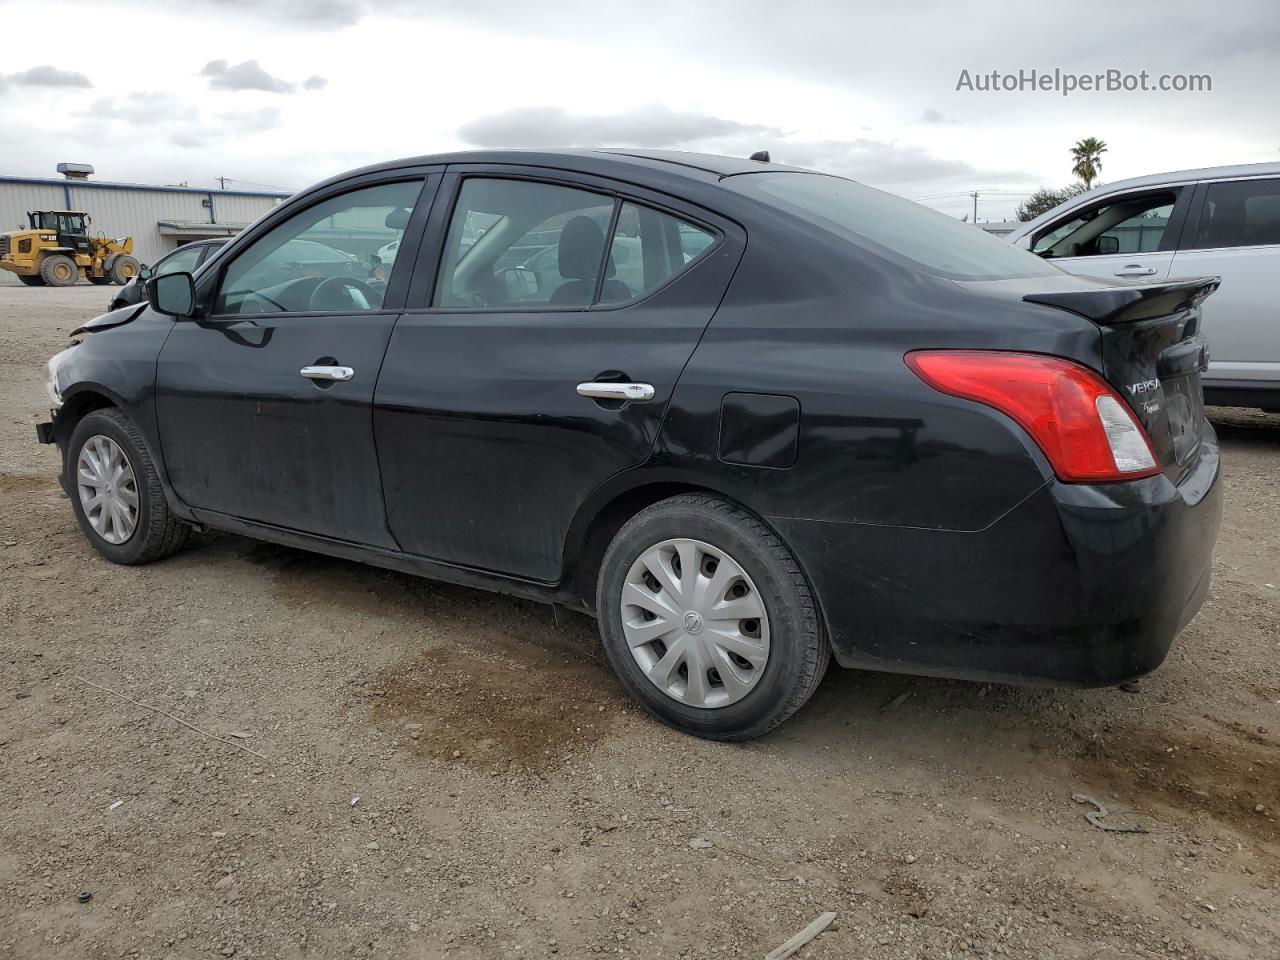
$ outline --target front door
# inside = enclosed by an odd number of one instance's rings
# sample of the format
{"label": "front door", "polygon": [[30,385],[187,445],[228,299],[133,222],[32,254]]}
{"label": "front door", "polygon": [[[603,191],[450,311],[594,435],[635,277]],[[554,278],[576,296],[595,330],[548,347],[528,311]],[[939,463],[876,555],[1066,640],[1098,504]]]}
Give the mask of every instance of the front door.
{"label": "front door", "polygon": [[488,173],[451,174],[441,192],[455,195],[451,218],[433,216],[423,254],[440,264],[431,299],[405,313],[394,330],[375,398],[374,421],[390,527],[404,550],[439,560],[547,582],[559,580],[567,530],[579,507],[595,487],[648,457],[674,386],[727,285],[743,247],[738,228],[641,196],[620,195],[606,183],[553,182],[544,171],[519,172],[539,179],[513,179]]}
{"label": "front door", "polygon": [[1190,193],[1190,188],[1173,188],[1110,198],[1104,203],[1070,215],[1041,231],[1033,243],[1033,251],[1051,259],[1055,265],[1071,273],[1109,280],[1154,281],[1168,278],[1177,237]]}
{"label": "front door", "polygon": [[[212,277],[207,317],[176,323],[159,356],[156,399],[162,451],[172,486],[182,501],[200,510],[356,543],[395,547],[387,531],[371,419],[371,402],[383,356],[402,303],[410,265],[375,262],[378,250],[405,236],[412,210],[428,203],[434,178],[417,177],[396,182],[377,182],[334,193],[269,227],[241,249]],[[425,212],[415,220],[419,233]]]}

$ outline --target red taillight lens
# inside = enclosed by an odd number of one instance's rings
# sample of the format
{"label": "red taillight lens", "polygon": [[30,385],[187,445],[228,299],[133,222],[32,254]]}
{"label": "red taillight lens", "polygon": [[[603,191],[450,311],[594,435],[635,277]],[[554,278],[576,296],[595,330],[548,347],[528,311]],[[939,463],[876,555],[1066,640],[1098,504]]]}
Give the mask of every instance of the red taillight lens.
{"label": "red taillight lens", "polygon": [[1157,474],[1161,470],[1145,432],[1124,401],[1095,371],[1069,360],[1036,354],[994,351],[935,350],[908,352],[904,361],[924,381],[939,391],[991,406],[1017,421],[1039,445],[1061,480],[1069,482],[1102,482],[1133,479]]}

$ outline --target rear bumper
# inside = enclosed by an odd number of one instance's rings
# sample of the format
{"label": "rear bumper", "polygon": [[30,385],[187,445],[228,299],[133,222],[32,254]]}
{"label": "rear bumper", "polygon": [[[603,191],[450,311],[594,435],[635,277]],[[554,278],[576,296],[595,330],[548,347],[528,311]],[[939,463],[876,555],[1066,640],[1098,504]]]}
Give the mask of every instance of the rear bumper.
{"label": "rear bumper", "polygon": [[1108,686],[1148,673],[1164,660],[1178,631],[1195,615],[1208,592],[1212,552],[1221,518],[1218,445],[1208,425],[1198,464],[1177,487],[1163,475],[1123,484],[1087,486],[1049,482],[989,527],[973,533],[770,518],[795,551],[816,590],[837,661],[843,666],[946,677],[1070,686]]}

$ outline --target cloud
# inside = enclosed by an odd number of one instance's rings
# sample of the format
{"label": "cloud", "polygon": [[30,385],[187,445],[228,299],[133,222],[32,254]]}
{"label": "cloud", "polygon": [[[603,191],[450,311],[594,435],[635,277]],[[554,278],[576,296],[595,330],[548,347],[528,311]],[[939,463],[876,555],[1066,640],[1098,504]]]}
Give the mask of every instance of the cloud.
{"label": "cloud", "polygon": [[224,58],[207,63],[201,71],[202,75],[210,78],[210,86],[217,89],[233,91],[242,91],[249,90],[283,94],[294,93],[294,84],[271,75],[253,59],[231,66]]}
{"label": "cloud", "polygon": [[920,122],[927,124],[951,124],[959,122],[930,107],[921,114]]}
{"label": "cloud", "polygon": [[968,183],[981,182],[1028,182],[1033,176],[1023,171],[980,169],[965,161],[937,156],[919,145],[865,138],[851,140],[831,140],[780,144],[771,152],[775,161],[815,168],[849,177],[873,186],[898,187],[953,181]]}
{"label": "cloud", "polygon": [[171,93],[159,91],[155,92],[136,92],[123,97],[108,96],[96,99],[84,110],[77,112],[76,116],[94,120],[120,120],[132,126],[151,126],[188,117],[192,112],[190,106]]}
{"label": "cloud", "polygon": [[312,75],[303,82],[303,89],[310,91],[314,91],[323,89],[327,86],[328,82],[327,78],[319,75]]}
{"label": "cloud", "polygon": [[26,70],[0,77],[0,89],[5,85],[23,86],[92,88],[93,84],[85,75],[78,72],[63,70],[51,65],[37,65]]}
{"label": "cloud", "polygon": [[1021,182],[1030,178],[1025,172],[982,170],[965,161],[936,156],[922,146],[865,137],[814,141],[797,138],[778,127],[741,122],[694,111],[675,111],[658,105],[607,115],[573,114],[556,107],[514,109],[474,120],[457,131],[460,138],[471,145],[485,147],[556,147],[622,145],[649,148],[680,148],[744,156],[759,149],[769,149],[774,161],[841,174],[874,185],[899,186],[952,181]]}
{"label": "cloud", "polygon": [[477,119],[459,128],[458,135],[463,141],[476,146],[498,147],[626,145],[640,147],[676,147],[731,137],[777,138],[783,135],[780,129],[764,125],[743,123],[694,111],[678,111],[656,105],[608,115],[572,114],[558,107],[542,107],[510,110]]}
{"label": "cloud", "polygon": [[267,19],[279,20],[294,26],[328,29],[347,27],[356,24],[374,6],[364,0],[204,0],[205,6],[212,6],[221,10],[247,14]]}
{"label": "cloud", "polygon": [[276,107],[265,107],[256,110],[222,113],[216,117],[225,125],[226,132],[239,135],[259,133],[274,129],[281,125],[281,110]]}

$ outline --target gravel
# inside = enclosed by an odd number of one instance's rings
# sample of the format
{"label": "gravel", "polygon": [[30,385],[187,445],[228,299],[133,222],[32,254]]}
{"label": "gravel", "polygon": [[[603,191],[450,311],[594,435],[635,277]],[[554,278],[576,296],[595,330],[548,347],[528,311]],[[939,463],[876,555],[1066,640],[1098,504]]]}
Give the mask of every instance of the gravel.
{"label": "gravel", "polygon": [[[0,300],[0,958],[594,957],[759,958],[828,910],[838,921],[799,953],[802,958],[1095,957],[1273,957],[1280,936],[1280,558],[1280,416],[1213,410],[1222,437],[1228,498],[1211,597],[1163,666],[1137,690],[1050,691],[833,670],[807,709],[766,739],[733,747],[686,738],[651,721],[624,698],[601,658],[592,622],[531,604],[212,533],[167,562],[143,568],[111,567],[86,546],[56,485],[53,449],[34,444],[33,424],[43,416],[42,366],[76,322],[101,310],[105,289],[2,288]],[[1150,834],[1105,833],[1088,824],[1073,792],[1098,798],[1118,822],[1142,822]],[[263,760],[81,683],[97,683],[268,757]]]}

